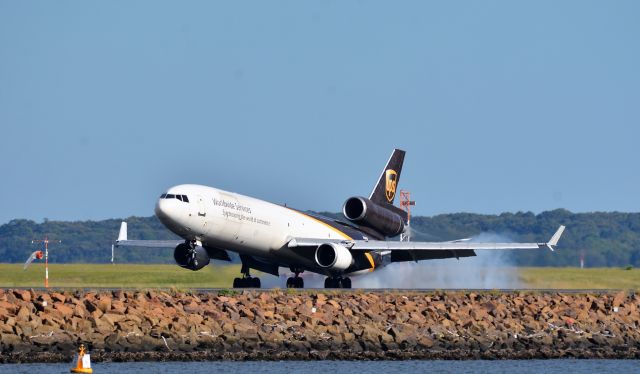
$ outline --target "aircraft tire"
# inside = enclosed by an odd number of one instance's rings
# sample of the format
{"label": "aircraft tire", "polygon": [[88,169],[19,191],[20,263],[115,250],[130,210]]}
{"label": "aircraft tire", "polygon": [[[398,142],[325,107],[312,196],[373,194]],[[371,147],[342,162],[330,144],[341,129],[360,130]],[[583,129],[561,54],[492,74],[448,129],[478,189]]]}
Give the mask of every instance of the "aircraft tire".
{"label": "aircraft tire", "polygon": [[339,279],[340,278],[328,277],[325,280],[325,288],[340,288],[340,284]]}
{"label": "aircraft tire", "polygon": [[351,289],[352,288],[351,279],[347,277],[343,278],[342,278],[339,280],[340,288],[349,289]]}
{"label": "aircraft tire", "polygon": [[256,288],[261,288],[261,283],[260,278],[254,277],[253,278],[249,278],[249,283],[251,287]]}
{"label": "aircraft tire", "polygon": [[304,288],[304,282],[302,278],[300,277],[289,277],[287,280],[286,287],[289,288]]}
{"label": "aircraft tire", "polygon": [[233,288],[241,288],[241,278],[234,278],[233,283]]}

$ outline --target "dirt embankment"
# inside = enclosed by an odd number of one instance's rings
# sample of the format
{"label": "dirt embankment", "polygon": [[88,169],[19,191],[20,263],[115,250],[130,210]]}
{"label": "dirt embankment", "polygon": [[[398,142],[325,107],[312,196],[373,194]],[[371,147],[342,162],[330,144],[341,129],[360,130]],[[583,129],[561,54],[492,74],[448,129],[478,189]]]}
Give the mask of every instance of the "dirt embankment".
{"label": "dirt embankment", "polygon": [[70,292],[47,292],[23,290],[0,290],[0,362],[70,361],[80,342],[88,346],[94,361],[111,360],[323,359],[406,359],[410,358],[475,359],[585,357],[604,358],[640,358],[640,297],[632,293],[603,294],[513,293],[484,292],[480,293],[446,292],[429,293],[393,292],[388,293],[303,291],[290,293],[286,291],[245,291],[239,294],[200,293],[191,294],[156,291]]}

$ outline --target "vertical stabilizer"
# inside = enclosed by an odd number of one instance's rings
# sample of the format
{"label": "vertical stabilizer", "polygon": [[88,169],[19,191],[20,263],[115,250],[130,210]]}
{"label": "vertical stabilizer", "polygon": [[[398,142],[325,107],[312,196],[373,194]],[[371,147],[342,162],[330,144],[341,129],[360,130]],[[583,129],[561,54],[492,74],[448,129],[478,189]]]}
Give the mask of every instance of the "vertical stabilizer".
{"label": "vertical stabilizer", "polygon": [[405,151],[397,149],[394,150],[380,176],[378,181],[373,190],[369,198],[372,201],[376,203],[383,204],[381,203],[393,204],[396,194],[396,190],[400,180],[400,176],[405,154]]}

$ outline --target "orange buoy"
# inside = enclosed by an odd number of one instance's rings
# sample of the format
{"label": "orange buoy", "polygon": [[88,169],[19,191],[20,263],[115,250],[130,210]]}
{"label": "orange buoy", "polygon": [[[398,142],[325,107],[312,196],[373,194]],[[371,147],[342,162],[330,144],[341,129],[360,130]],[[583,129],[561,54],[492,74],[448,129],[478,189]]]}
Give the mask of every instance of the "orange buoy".
{"label": "orange buoy", "polygon": [[85,348],[83,344],[81,344],[79,350],[78,354],[76,367],[70,369],[71,373],[92,373],[92,370],[90,360],[90,355],[85,353]]}

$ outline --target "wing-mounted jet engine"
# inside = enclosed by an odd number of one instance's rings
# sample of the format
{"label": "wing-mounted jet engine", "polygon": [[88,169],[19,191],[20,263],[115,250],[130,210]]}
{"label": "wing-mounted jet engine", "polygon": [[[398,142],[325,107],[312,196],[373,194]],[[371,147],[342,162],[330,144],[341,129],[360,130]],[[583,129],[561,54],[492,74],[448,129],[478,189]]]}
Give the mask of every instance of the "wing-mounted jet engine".
{"label": "wing-mounted jet engine", "polygon": [[202,269],[210,263],[210,259],[209,255],[204,247],[185,242],[175,247],[174,254],[174,258],[177,264],[182,267],[188,269],[195,271]]}
{"label": "wing-mounted jet engine", "polygon": [[318,246],[315,253],[315,261],[320,267],[336,271],[344,271],[352,265],[354,261],[353,257],[350,251],[342,245],[335,243],[326,243]]}

